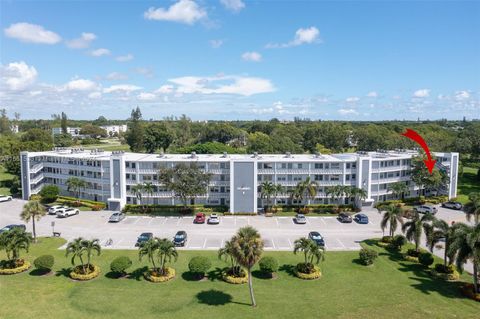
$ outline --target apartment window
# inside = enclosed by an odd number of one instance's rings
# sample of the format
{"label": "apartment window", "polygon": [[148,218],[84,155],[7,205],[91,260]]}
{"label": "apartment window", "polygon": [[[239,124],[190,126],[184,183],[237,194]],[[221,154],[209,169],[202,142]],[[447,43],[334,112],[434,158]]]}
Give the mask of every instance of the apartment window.
{"label": "apartment window", "polygon": [[351,174],[351,179],[354,180],[356,179],[356,174]]}
{"label": "apartment window", "polygon": [[356,167],[356,163],[355,162],[351,164],[352,169],[355,169]]}
{"label": "apartment window", "polygon": [[350,181],[350,176],[351,175],[347,174],[346,174],[345,178],[346,176],[346,181]]}
{"label": "apartment window", "polygon": [[340,179],[340,175],[331,175],[330,177],[330,181],[339,181]]}
{"label": "apartment window", "polygon": [[339,169],[340,167],[340,163],[331,163],[330,166],[331,164],[330,168],[333,169]]}
{"label": "apartment window", "polygon": [[323,175],[314,175],[314,180],[317,181],[323,181]]}
{"label": "apartment window", "polygon": [[323,169],[323,163],[315,163],[314,168],[317,169]]}
{"label": "apartment window", "polygon": [[271,163],[263,163],[263,169],[273,169],[273,164]]}
{"label": "apartment window", "polygon": [[351,165],[350,163],[346,163],[346,169],[350,169]]}
{"label": "apartment window", "polygon": [[303,168],[303,164],[302,163],[298,163],[297,166],[298,169],[302,169]]}

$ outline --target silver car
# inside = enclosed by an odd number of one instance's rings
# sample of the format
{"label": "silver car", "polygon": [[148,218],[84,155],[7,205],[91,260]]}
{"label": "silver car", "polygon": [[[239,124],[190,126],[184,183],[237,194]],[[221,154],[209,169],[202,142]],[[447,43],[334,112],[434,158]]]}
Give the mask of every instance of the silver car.
{"label": "silver car", "polygon": [[442,207],[447,208],[458,210],[461,210],[463,206],[461,203],[452,201],[450,201],[442,203]]}
{"label": "silver car", "polygon": [[297,224],[305,224],[307,223],[307,219],[306,219],[305,215],[301,214],[297,214],[295,218],[294,217],[294,222]]}
{"label": "silver car", "polygon": [[220,222],[219,216],[216,214],[211,214],[208,219],[207,222],[209,224],[219,224]]}
{"label": "silver car", "polygon": [[429,214],[435,215],[437,212],[437,208],[432,205],[424,204],[426,205],[422,205],[414,207],[414,211],[415,210],[419,213],[424,214],[431,213]]}
{"label": "silver car", "polygon": [[110,216],[109,221],[110,222],[119,222],[125,219],[126,215],[123,213],[119,212],[115,212]]}

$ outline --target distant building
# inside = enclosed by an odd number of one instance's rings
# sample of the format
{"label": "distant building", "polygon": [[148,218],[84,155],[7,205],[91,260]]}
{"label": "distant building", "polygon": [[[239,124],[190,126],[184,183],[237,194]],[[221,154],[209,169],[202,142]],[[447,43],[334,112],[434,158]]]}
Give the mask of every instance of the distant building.
{"label": "distant building", "polygon": [[[79,127],[67,127],[67,133],[71,135],[73,137],[79,137],[80,135],[81,128]],[[52,128],[52,130],[53,135],[63,134],[61,127],[56,127]]]}
{"label": "distant building", "polygon": [[16,134],[19,133],[19,126],[15,124],[12,124],[10,127],[12,133]]}
{"label": "distant building", "polygon": [[109,136],[113,136],[127,131],[127,125],[126,124],[122,125],[111,125],[99,126],[106,131]]}

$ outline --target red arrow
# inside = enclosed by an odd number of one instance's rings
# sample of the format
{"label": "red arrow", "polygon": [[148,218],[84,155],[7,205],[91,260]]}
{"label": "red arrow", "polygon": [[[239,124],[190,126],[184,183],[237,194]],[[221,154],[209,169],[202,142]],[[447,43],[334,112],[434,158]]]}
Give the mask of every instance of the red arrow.
{"label": "red arrow", "polygon": [[422,147],[426,154],[428,159],[423,161],[425,164],[430,174],[432,174],[432,172],[436,162],[436,160],[433,160],[431,157],[430,151],[428,146],[424,139],[415,131],[411,129],[407,129],[405,133],[401,134],[404,136],[414,141],[420,145]]}

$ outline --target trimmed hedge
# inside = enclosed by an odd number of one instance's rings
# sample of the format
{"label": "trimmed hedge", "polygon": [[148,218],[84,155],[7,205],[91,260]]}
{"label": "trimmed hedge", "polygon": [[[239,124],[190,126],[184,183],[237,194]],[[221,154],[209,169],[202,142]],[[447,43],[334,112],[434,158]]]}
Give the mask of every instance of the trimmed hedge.
{"label": "trimmed hedge", "polygon": [[191,272],[195,274],[199,277],[204,277],[205,273],[210,269],[212,265],[211,261],[207,257],[201,256],[196,256],[192,258],[191,258],[189,262],[188,267],[190,271]]}
{"label": "trimmed hedge", "polygon": [[34,260],[34,265],[36,269],[37,269],[48,271],[46,270],[50,271],[52,268],[54,264],[54,257],[51,255],[43,255],[41,256],[40,256]]}
{"label": "trimmed hedge", "polygon": [[58,203],[61,204],[67,205],[73,207],[78,207],[82,206],[90,208],[95,211],[97,211],[102,210],[106,208],[106,204],[102,202],[92,201],[91,200],[79,199],[72,197],[63,196],[59,196],[57,200]]}
{"label": "trimmed hedge", "polygon": [[378,253],[374,250],[366,248],[362,248],[359,253],[359,256],[360,262],[364,265],[368,266],[373,264],[375,260],[378,256]]}
{"label": "trimmed hedge", "polygon": [[259,265],[261,272],[269,274],[277,272],[279,267],[277,259],[273,257],[267,256],[268,257],[264,257],[259,261]]}
{"label": "trimmed hedge", "polygon": [[130,258],[125,256],[121,256],[116,258],[111,262],[110,267],[111,271],[115,273],[121,274],[125,274],[126,270],[132,265],[132,262]]}
{"label": "trimmed hedge", "polygon": [[166,267],[166,275],[160,276],[155,275],[153,271],[149,270],[144,275],[145,279],[151,282],[155,283],[159,283],[166,282],[174,278],[176,274],[175,269],[170,267]]}
{"label": "trimmed hedge", "polygon": [[220,213],[228,211],[228,206],[222,205],[215,206],[209,205],[187,205],[188,212],[185,212],[184,205],[158,205],[154,204],[148,205],[128,204],[124,206],[123,212],[127,212],[133,214],[148,214],[153,215],[169,213],[172,214],[192,214],[195,212],[211,213],[212,212],[220,212]]}
{"label": "trimmed hedge", "polygon": [[448,281],[454,281],[459,279],[460,275],[455,266],[454,264],[445,266],[444,264],[436,263],[434,269],[430,271],[432,272],[431,273],[434,277]]}
{"label": "trimmed hedge", "polygon": [[421,264],[426,267],[428,267],[433,264],[434,260],[434,258],[431,253],[427,252],[424,252],[419,255],[418,259],[420,263]]}
{"label": "trimmed hedge", "polygon": [[341,204],[340,205],[334,204],[311,204],[306,206],[306,209],[302,206],[296,205],[282,205],[274,206],[274,212],[287,212],[301,210],[303,214],[314,213],[326,213],[337,214],[342,211],[350,212],[354,212],[354,204],[345,204],[347,205]]}

